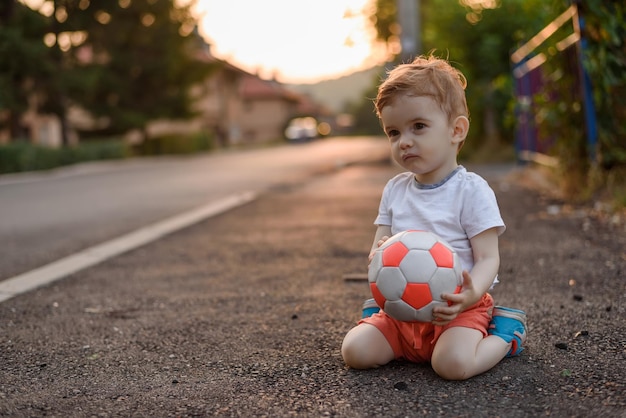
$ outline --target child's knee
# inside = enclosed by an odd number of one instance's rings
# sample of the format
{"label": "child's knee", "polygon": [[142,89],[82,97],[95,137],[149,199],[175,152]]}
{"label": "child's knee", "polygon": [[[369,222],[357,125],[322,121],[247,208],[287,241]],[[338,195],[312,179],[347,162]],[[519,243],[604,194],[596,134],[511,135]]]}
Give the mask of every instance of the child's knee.
{"label": "child's knee", "polygon": [[380,331],[371,325],[363,324],[354,328],[348,332],[343,341],[341,349],[342,356],[347,366],[357,369],[365,369],[378,367],[391,361],[394,356],[393,351]]}
{"label": "child's knee", "polygon": [[342,357],[345,363],[348,367],[360,369],[361,368],[365,368],[367,367],[362,367],[363,363],[362,358],[357,347],[353,344],[344,340],[342,345],[341,350]]}
{"label": "child's knee", "polygon": [[446,380],[464,380],[473,376],[468,372],[466,360],[458,357],[453,356],[448,358],[434,357],[431,361],[431,366],[437,375]]}
{"label": "child's knee", "polygon": [[368,348],[366,344],[363,344],[355,334],[352,329],[345,337],[342,343],[341,352],[343,359],[347,366],[357,369],[366,369],[372,367],[369,363],[368,358]]}

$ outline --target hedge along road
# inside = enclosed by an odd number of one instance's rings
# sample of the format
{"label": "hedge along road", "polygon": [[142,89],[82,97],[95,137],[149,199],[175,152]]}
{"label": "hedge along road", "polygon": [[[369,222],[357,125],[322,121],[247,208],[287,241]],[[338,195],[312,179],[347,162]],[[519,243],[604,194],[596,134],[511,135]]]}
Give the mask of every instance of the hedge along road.
{"label": "hedge along road", "polygon": [[0,176],[0,254],[0,301],[99,262],[201,220],[249,201],[270,188],[303,181],[311,176],[361,161],[385,159],[388,154],[388,146],[385,140],[378,137],[345,138],[341,137],[300,144],[250,150],[230,150],[190,157],[167,157],[83,164],[42,173],[30,173]]}

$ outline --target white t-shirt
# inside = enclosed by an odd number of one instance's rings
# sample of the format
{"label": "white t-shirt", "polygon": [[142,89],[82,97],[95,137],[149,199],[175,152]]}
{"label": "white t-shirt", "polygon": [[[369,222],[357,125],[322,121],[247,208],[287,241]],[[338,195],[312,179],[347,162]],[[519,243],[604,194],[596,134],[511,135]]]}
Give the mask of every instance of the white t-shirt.
{"label": "white t-shirt", "polygon": [[384,188],[375,224],[391,226],[392,235],[410,229],[426,230],[437,234],[454,248],[461,260],[463,269],[471,271],[474,263],[470,239],[488,229],[496,227],[499,236],[506,228],[501,217],[495,194],[486,181],[478,175],[467,171],[463,166],[459,166],[440,183],[433,185],[424,185],[417,182],[413,173],[407,172],[399,174],[390,180]]}

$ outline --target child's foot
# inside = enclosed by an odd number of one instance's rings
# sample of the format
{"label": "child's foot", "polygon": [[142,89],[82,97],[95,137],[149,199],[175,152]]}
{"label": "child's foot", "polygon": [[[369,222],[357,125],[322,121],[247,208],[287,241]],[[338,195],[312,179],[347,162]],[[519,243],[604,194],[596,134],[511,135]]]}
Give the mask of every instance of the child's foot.
{"label": "child's foot", "polygon": [[506,357],[511,357],[519,355],[524,349],[522,346],[526,340],[527,335],[526,316],[525,312],[521,310],[500,306],[496,306],[493,311],[492,318],[488,331],[489,335],[495,335],[503,339],[508,343],[512,344],[511,350],[507,353]]}
{"label": "child's foot", "polygon": [[362,318],[367,318],[380,311],[380,307],[377,304],[374,299],[367,299],[364,303],[363,305]]}

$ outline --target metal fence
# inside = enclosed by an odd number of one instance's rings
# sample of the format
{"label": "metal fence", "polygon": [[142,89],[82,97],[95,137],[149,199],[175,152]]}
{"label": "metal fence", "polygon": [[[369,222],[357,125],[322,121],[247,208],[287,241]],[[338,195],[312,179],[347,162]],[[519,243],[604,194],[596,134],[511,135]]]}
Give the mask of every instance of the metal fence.
{"label": "metal fence", "polygon": [[[515,81],[516,153],[519,161],[532,161],[548,165],[556,165],[559,161],[550,153],[557,140],[554,134],[546,135],[540,128],[539,101],[563,99],[554,96],[556,90],[549,84],[555,81],[546,75],[547,67],[557,67],[562,72],[567,73],[572,77],[573,83],[566,99],[582,104],[584,117],[580,125],[585,134],[590,159],[595,161],[595,150],[597,138],[595,112],[591,83],[583,65],[583,52],[585,41],[583,36],[584,20],[579,12],[579,6],[574,3],[527,42],[511,54],[512,70]],[[563,37],[563,30],[570,21],[572,32]],[[561,35],[560,40],[553,41],[557,34]],[[548,61],[553,65],[547,66]]]}

